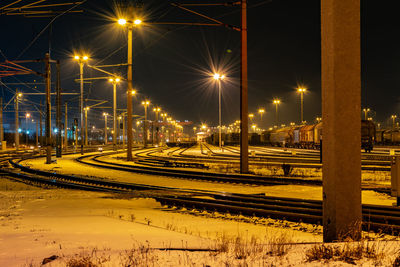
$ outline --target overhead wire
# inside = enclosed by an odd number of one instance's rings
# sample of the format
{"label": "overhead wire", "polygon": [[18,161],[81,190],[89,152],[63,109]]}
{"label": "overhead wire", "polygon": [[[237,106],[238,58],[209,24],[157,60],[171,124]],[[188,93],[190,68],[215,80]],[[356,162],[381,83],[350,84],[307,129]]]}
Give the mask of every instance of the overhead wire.
{"label": "overhead wire", "polygon": [[72,10],[86,2],[88,0],[82,0],[82,2],[79,2],[70,8],[60,14],[56,16],[42,29],[28,45],[17,57],[16,59],[18,59],[34,44],[37,40],[47,29],[55,20]]}

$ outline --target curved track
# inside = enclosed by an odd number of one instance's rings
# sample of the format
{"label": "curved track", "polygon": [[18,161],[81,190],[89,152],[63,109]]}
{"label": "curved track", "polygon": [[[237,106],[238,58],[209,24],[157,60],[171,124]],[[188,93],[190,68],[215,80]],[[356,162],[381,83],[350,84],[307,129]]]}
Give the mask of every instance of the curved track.
{"label": "curved track", "polygon": [[[28,181],[53,186],[76,189],[87,190],[104,191],[114,193],[131,193],[134,191],[142,191],[147,192],[147,195],[154,198],[162,204],[170,206],[193,208],[201,210],[216,211],[232,214],[238,214],[268,218],[285,219],[291,221],[321,224],[322,220],[322,205],[321,201],[308,200],[289,198],[268,197],[261,195],[256,195],[234,194],[223,192],[196,190],[183,190],[178,188],[168,187],[152,186],[140,184],[115,182],[107,180],[73,176],[34,170],[23,166],[12,160],[9,161],[13,168],[2,168],[3,174],[18,180]],[[364,229],[394,234],[400,233],[400,209],[396,207],[371,205],[363,205],[363,225]]]}

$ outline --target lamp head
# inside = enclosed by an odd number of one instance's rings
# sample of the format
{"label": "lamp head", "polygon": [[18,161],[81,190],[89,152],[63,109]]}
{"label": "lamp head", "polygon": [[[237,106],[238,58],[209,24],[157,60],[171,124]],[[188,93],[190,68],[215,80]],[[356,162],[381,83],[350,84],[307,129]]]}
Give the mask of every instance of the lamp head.
{"label": "lamp head", "polygon": [[118,24],[123,25],[125,25],[127,23],[126,19],[121,18],[121,19],[118,20]]}

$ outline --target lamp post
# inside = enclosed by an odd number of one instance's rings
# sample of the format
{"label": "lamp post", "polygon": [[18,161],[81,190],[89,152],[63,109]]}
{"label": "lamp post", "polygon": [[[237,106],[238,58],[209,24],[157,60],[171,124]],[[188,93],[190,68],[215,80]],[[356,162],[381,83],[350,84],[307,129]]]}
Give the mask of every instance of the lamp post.
{"label": "lamp post", "polygon": [[393,122],[392,126],[394,130],[395,126],[395,121],[397,117],[397,115],[393,115],[391,117]]}
{"label": "lamp post", "polygon": [[160,114],[163,120],[162,135],[163,133],[163,141],[164,145],[166,143],[165,140],[166,140],[165,135],[165,125],[166,127],[165,121],[168,114],[164,112],[165,113],[162,113]]}
{"label": "lamp post", "polygon": [[276,108],[275,117],[275,121],[276,125],[279,125],[278,122],[279,124],[278,119],[278,105],[280,104],[280,100],[279,99],[275,99],[274,101],[273,99],[273,104],[275,104],[275,110]]}
{"label": "lamp post", "polygon": [[302,87],[298,87],[297,90],[300,94],[301,98],[301,122],[302,124],[304,120],[303,117],[303,96],[306,91],[306,88]]}
{"label": "lamp post", "polygon": [[118,116],[117,130],[118,130],[117,132],[119,142],[118,140],[119,146],[121,143],[121,139],[120,128],[122,117],[122,115]]}
{"label": "lamp post", "polygon": [[143,133],[143,143],[144,147],[147,147],[147,108],[150,104],[150,101],[148,100],[144,100],[146,101],[142,101],[142,105],[144,106],[145,116],[144,120]]}
{"label": "lamp post", "polygon": [[[133,140],[132,121],[132,96],[131,92],[133,91],[132,76],[132,50],[133,30],[133,26],[141,24],[141,20],[137,19],[133,21],[129,19],[127,20],[122,18],[117,21],[121,25],[127,25],[128,31],[128,51],[127,55],[128,59],[127,82],[128,85],[127,90],[127,160],[132,162],[132,144]],[[129,10],[129,14],[133,14],[133,10]]]}
{"label": "lamp post", "polygon": [[323,120],[322,119],[321,117],[317,117],[316,119],[317,123],[319,123]]}
{"label": "lamp post", "polygon": [[158,147],[159,144],[158,138],[159,128],[158,119],[158,115],[161,110],[161,108],[159,107],[155,107],[154,109],[153,107],[153,112],[155,112],[156,129],[156,143]]}
{"label": "lamp post", "polygon": [[84,121],[85,125],[85,146],[89,145],[88,144],[88,131],[87,118],[88,112],[90,109],[89,107],[85,107],[84,109],[85,115],[85,123]]}
{"label": "lamp post", "polygon": [[219,148],[222,149],[222,123],[221,101],[221,79],[222,81],[225,77],[225,75],[221,75],[217,73],[215,73],[213,77],[216,80],[218,84],[218,88],[219,102]]}
{"label": "lamp post", "polygon": [[108,142],[107,135],[107,118],[109,114],[107,113],[103,113],[103,115],[105,119],[105,130],[104,128],[105,136],[105,145],[107,145],[107,140]]}
{"label": "lamp post", "polygon": [[117,112],[116,87],[120,80],[119,78],[109,78],[109,83],[110,81],[113,85],[113,149],[116,150],[117,142],[116,140],[117,136]]}
{"label": "lamp post", "polygon": [[19,127],[19,101],[22,97],[22,93],[18,93],[18,90],[16,90],[15,101],[15,147],[17,151],[19,148],[19,132],[20,134]]}
{"label": "lamp post", "polygon": [[264,108],[260,108],[259,107],[258,112],[260,115],[260,124],[262,124],[262,119],[264,112],[265,114],[265,109]]}
{"label": "lamp post", "polygon": [[257,125],[253,124],[251,125],[253,126],[251,126],[253,130],[253,132],[256,132]]}
{"label": "lamp post", "polygon": [[80,69],[80,117],[81,129],[80,133],[81,141],[81,153],[83,156],[83,143],[84,145],[83,136],[84,129],[83,126],[83,119],[84,121],[83,114],[84,113],[83,106],[83,71],[84,63],[87,62],[88,58],[88,56],[83,56],[75,55],[74,58],[79,63]]}
{"label": "lamp post", "polygon": [[363,109],[364,115],[364,119],[367,120],[368,116],[368,112],[370,112],[370,108],[365,108]]}
{"label": "lamp post", "polygon": [[30,113],[26,113],[25,117],[26,121],[25,123],[26,125],[25,124],[26,130],[25,129],[26,139],[26,147],[28,147],[28,136],[29,132],[28,127],[28,120],[31,116],[31,115]]}

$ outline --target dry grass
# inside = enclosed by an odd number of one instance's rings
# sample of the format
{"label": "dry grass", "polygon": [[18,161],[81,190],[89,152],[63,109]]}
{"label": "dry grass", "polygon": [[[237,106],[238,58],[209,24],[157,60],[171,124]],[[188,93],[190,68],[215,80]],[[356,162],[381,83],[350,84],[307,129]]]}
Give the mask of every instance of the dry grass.
{"label": "dry grass", "polygon": [[149,243],[145,244],[147,245],[139,244],[135,246],[131,249],[126,251],[120,255],[120,266],[126,267],[143,266],[156,266],[157,261],[158,263],[158,258],[153,249],[151,249]]}
{"label": "dry grass", "polygon": [[385,257],[385,251],[387,248],[385,244],[380,242],[374,242],[362,240],[358,242],[347,242],[343,244],[337,245],[330,245],[326,244],[316,245],[306,251],[306,262],[319,261],[342,261],[351,264],[356,264],[356,261],[366,258],[378,263]]}
{"label": "dry grass", "polygon": [[110,255],[108,255],[104,252],[100,254],[99,254],[97,249],[94,248],[91,252],[82,251],[80,254],[77,254],[73,257],[66,260],[66,266],[69,267],[94,267],[101,266],[111,260]]}
{"label": "dry grass", "polygon": [[261,257],[264,258],[270,256],[276,256],[281,257],[287,254],[291,247],[291,239],[288,235],[281,233],[283,234],[270,235],[266,235],[262,240],[257,237],[253,236],[245,238],[241,236],[229,237],[224,234],[218,237],[216,241],[214,249],[219,253],[225,253],[233,255],[235,259],[244,259]]}

